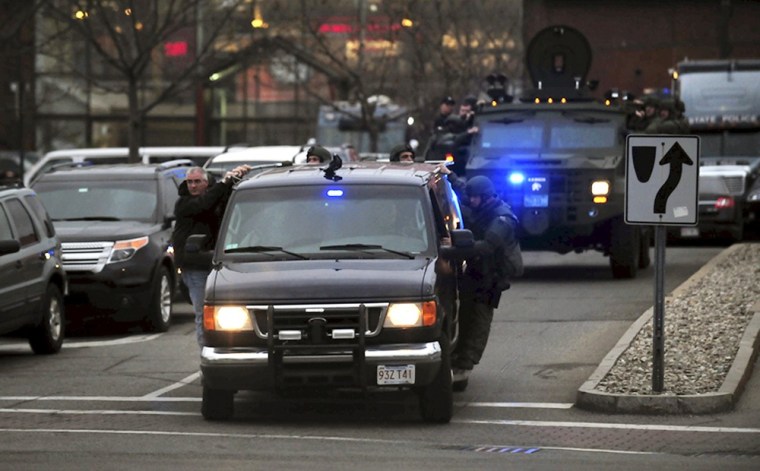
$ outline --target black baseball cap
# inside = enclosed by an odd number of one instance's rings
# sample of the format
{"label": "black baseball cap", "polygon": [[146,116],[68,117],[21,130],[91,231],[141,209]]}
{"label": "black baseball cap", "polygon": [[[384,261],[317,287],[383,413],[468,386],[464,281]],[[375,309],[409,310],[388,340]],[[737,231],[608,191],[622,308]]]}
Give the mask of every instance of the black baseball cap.
{"label": "black baseball cap", "polygon": [[446,104],[453,105],[457,102],[456,101],[452,96],[446,96],[441,100],[441,104]]}

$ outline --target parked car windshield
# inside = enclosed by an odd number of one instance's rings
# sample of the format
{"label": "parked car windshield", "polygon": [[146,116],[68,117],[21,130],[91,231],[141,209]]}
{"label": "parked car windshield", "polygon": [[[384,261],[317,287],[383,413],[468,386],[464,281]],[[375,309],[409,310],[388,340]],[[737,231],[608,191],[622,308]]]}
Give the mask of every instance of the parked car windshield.
{"label": "parked car windshield", "polygon": [[420,254],[428,255],[435,248],[431,215],[425,209],[426,195],[421,187],[379,185],[337,185],[331,186],[312,186],[246,189],[237,191],[230,204],[220,240],[225,254],[244,254],[264,260],[273,258],[296,259],[293,254],[306,255],[310,258],[384,258],[413,257]]}
{"label": "parked car windshield", "polygon": [[34,189],[39,195],[53,220],[130,220],[150,222],[155,219],[157,200],[157,183],[152,180],[111,180],[107,181],[41,181],[34,184]]}

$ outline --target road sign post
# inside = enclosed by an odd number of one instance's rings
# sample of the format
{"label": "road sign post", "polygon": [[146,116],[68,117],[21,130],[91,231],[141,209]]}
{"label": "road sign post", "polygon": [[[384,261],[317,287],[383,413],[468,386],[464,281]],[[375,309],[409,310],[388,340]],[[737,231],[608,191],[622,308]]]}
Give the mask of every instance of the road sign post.
{"label": "road sign post", "polygon": [[655,225],[655,277],[654,298],[652,391],[660,393],[664,388],[664,278],[666,235],[666,226],[680,226],[697,225],[698,218],[699,137],[695,136],[669,135],[629,135],[626,140],[626,162],[625,223]]}

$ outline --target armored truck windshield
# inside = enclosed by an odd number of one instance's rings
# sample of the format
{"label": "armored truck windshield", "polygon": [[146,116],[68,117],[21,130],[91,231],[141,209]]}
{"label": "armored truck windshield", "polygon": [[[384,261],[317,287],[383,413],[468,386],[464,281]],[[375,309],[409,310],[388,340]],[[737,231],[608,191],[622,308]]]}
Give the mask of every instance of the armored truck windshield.
{"label": "armored truck windshield", "polygon": [[482,154],[487,155],[491,151],[519,150],[541,152],[563,151],[583,149],[617,149],[621,141],[620,129],[623,125],[623,116],[591,111],[553,111],[521,112],[508,112],[492,116],[487,116],[479,123],[481,131],[479,142],[481,152],[474,155]]}

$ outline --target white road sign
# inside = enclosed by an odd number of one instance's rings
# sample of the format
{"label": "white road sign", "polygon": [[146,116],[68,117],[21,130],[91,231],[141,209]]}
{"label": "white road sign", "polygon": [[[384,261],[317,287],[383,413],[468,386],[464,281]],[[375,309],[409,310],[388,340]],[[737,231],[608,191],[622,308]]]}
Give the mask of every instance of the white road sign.
{"label": "white road sign", "polygon": [[696,225],[698,220],[698,194],[699,152],[700,144],[698,136],[675,135],[628,135],[626,141],[626,181],[625,204],[625,222],[629,224],[674,225]]}

